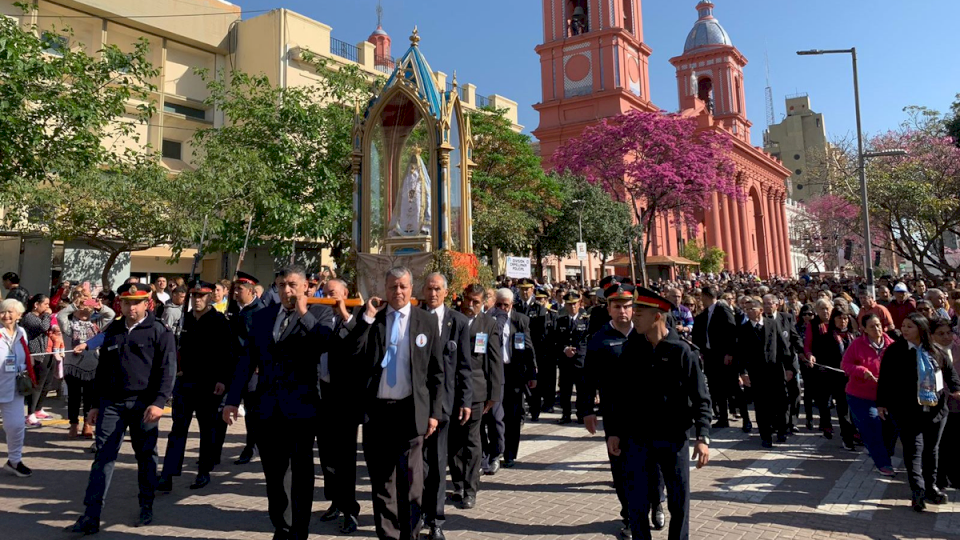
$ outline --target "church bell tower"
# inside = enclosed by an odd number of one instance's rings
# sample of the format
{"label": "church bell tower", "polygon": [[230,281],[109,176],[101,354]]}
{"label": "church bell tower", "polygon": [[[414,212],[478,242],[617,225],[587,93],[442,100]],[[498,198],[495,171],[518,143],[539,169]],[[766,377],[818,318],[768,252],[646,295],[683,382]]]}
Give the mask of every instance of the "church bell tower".
{"label": "church bell tower", "polygon": [[635,109],[658,110],[651,102],[648,72],[648,60],[652,51],[643,41],[641,0],[543,0],[543,43],[536,48],[541,60],[542,100],[534,107],[540,114],[539,127],[532,133],[540,142],[545,167],[549,167],[553,153],[564,141],[579,136],[584,128],[604,118],[616,116]]}

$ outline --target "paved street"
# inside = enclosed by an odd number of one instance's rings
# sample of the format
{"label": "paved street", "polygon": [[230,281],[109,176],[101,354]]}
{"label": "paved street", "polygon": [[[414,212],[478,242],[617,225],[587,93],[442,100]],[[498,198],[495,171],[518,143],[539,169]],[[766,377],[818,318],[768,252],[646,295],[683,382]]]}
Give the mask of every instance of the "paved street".
{"label": "paved street", "polygon": [[[889,482],[875,474],[866,453],[844,452],[838,439],[828,441],[814,434],[801,434],[772,452],[761,449],[756,433],[751,439],[733,427],[714,435],[711,466],[692,473],[691,533],[694,539],[733,540],[815,538],[911,539],[916,538],[960,538],[960,505],[951,504],[919,516],[909,508],[905,472]],[[590,437],[581,426],[558,426],[555,415],[544,415],[542,423],[529,423],[524,427],[520,458],[516,467],[484,478],[476,509],[467,512],[448,505],[446,528],[451,539],[613,539],[619,529],[618,510],[601,437]],[[126,445],[118,463],[99,538],[270,538],[272,532],[266,513],[265,489],[258,461],[243,467],[231,464],[242,444],[242,427],[231,428],[224,454],[224,465],[215,471],[213,484],[198,493],[187,489],[194,472],[178,479],[173,493],[157,498],[155,525],[140,530],[129,526],[136,518],[136,468],[131,449]],[[67,425],[58,424],[27,432],[26,463],[36,471],[31,479],[19,479],[6,473],[0,474],[0,539],[8,540],[69,537],[59,530],[77,518],[92,454],[85,452],[90,442],[65,439]],[[360,468],[361,528],[354,537],[375,537],[365,468]],[[310,531],[318,538],[335,538],[335,526],[315,519]],[[328,504],[322,500],[322,481],[318,478],[314,512],[317,517]],[[197,438],[188,446],[187,469],[195,469]],[[171,425],[168,415],[161,424],[164,435]],[[658,532],[653,538],[666,539],[666,532]],[[0,454],[5,459],[6,445],[0,445]],[[166,441],[163,437],[160,450],[162,456]]]}

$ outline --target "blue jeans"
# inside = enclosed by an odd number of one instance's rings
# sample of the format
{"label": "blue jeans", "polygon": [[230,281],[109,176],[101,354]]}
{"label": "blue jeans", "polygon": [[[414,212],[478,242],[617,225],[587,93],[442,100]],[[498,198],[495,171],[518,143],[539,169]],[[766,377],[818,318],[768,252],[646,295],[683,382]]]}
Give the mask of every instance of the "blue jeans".
{"label": "blue jeans", "polygon": [[855,424],[861,435],[862,440],[870,456],[878,468],[891,467],[891,456],[895,438],[892,439],[893,443],[888,445],[889,438],[885,436],[884,421],[879,417],[875,401],[857,397],[847,394],[847,402]]}

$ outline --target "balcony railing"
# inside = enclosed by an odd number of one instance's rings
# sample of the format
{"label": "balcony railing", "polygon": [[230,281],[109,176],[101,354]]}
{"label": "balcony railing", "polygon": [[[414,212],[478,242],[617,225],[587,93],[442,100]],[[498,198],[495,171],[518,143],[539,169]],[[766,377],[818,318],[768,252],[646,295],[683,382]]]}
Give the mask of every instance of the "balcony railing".
{"label": "balcony railing", "polygon": [[331,54],[341,57],[354,62],[359,62],[359,51],[358,47],[332,37],[331,36],[330,45]]}
{"label": "balcony railing", "polygon": [[475,104],[474,104],[476,108],[480,108],[487,107],[489,104],[488,98],[479,94],[475,94]]}
{"label": "balcony railing", "polygon": [[395,59],[391,56],[387,56],[375,55],[374,60],[374,68],[383,73],[388,74],[392,73],[395,67]]}
{"label": "balcony railing", "polygon": [[[463,87],[458,85],[456,89],[458,95],[462,102],[464,99],[464,94]],[[453,87],[451,83],[449,81],[447,84],[447,91],[452,91]]]}

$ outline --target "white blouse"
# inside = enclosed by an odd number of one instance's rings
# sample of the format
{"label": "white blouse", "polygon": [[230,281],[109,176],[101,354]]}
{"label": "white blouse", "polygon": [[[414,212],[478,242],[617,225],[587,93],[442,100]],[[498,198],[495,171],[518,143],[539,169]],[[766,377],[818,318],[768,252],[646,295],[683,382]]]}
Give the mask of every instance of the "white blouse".
{"label": "white blouse", "polygon": [[[5,328],[0,328],[0,403],[7,403],[12,401],[17,397],[15,380],[18,372],[27,372],[27,354],[24,347],[24,341],[27,335],[22,327],[17,326],[15,334],[12,339]],[[14,367],[12,371],[8,371],[8,364],[12,355]]]}

